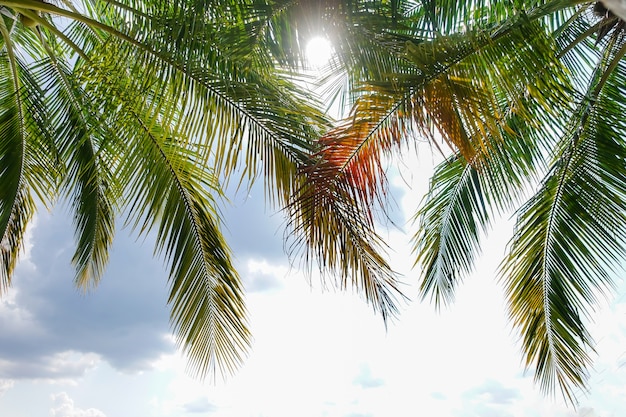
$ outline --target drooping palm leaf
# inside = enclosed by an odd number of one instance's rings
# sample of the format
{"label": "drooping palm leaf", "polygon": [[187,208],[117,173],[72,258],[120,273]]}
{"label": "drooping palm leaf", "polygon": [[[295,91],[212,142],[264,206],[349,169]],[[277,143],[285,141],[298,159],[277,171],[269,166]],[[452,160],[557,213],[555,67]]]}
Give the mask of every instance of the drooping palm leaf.
{"label": "drooping palm leaf", "polygon": [[558,386],[565,396],[573,401],[575,389],[585,386],[593,343],[585,322],[596,303],[597,296],[612,285],[612,271],[624,257],[626,170],[623,138],[625,125],[618,117],[624,110],[623,86],[626,74],[621,60],[625,50],[614,47],[599,64],[587,97],[580,97],[579,107],[562,142],[550,172],[533,198],[520,209],[516,231],[509,254],[503,264],[502,273],[509,300],[511,318],[522,334],[527,365],[535,364],[535,377],[545,391],[552,392]]}
{"label": "drooping palm leaf", "polygon": [[51,124],[57,127],[53,137],[58,139],[58,147],[62,160],[66,162],[63,186],[71,196],[77,239],[77,248],[72,260],[76,268],[76,283],[81,289],[86,289],[97,284],[103,274],[108,258],[108,251],[113,240],[114,230],[114,212],[113,203],[116,199],[114,188],[116,184],[108,165],[109,161],[101,159],[108,154],[103,149],[108,137],[114,136],[111,131],[103,131],[95,111],[88,100],[86,92],[77,85],[76,80],[64,61],[59,59],[58,54],[63,55],[64,51],[54,44],[49,44],[54,38],[45,39],[43,32],[39,31],[42,47],[46,50],[47,58],[41,61],[37,66],[40,84],[49,86],[47,93]]}
{"label": "drooping palm leaf", "polygon": [[[230,252],[222,237],[211,193],[220,192],[215,179],[201,163],[205,158],[203,154],[186,147],[188,139],[169,127],[162,126],[150,102],[144,99],[152,86],[142,78],[114,77],[110,74],[125,74],[124,61],[110,60],[108,47],[90,56],[100,60],[100,65],[92,67],[84,76],[97,81],[94,86],[85,90],[87,95],[105,100],[100,91],[106,91],[108,100],[102,102],[108,115],[104,121],[118,136],[116,148],[100,147],[103,159],[110,162],[115,177],[125,188],[129,203],[128,210],[135,226],[142,235],[155,228],[157,251],[163,253],[170,266],[172,320],[179,342],[190,357],[190,365],[200,376],[213,371],[231,372],[240,362],[249,342],[240,281],[230,261]],[[125,158],[115,158],[106,152],[121,151]],[[138,71],[141,67],[131,68],[127,71]]]}
{"label": "drooping palm leaf", "polygon": [[23,245],[24,232],[35,210],[32,194],[32,190],[41,198],[49,198],[54,195],[54,190],[47,189],[55,171],[54,164],[55,151],[42,128],[44,117],[42,113],[42,99],[43,95],[26,66],[18,54],[9,31],[16,30],[12,23],[0,15],[0,37],[3,41],[3,48],[0,52],[0,70],[5,76],[0,82],[0,163],[2,167],[0,171],[0,254],[2,265],[0,269],[0,292],[4,292],[10,283],[11,274]]}

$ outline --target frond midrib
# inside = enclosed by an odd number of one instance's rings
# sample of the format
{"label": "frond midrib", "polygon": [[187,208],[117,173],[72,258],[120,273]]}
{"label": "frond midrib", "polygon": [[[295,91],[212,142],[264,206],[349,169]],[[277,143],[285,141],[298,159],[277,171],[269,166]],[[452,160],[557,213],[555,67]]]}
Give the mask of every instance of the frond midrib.
{"label": "frond midrib", "polygon": [[544,239],[542,258],[542,284],[543,298],[544,318],[548,343],[549,355],[558,359],[558,355],[554,340],[555,337],[551,320],[551,302],[550,298],[552,291],[550,290],[551,278],[551,267],[550,267],[552,256],[552,246],[558,207],[557,206],[561,199],[569,167],[573,160],[575,154],[574,149],[574,143],[560,174],[555,197],[550,206],[548,217],[548,223],[546,229],[546,235]]}
{"label": "frond midrib", "polygon": [[202,265],[204,282],[210,285],[210,271],[205,267],[209,263],[205,253],[206,251],[204,245],[202,244],[201,233],[198,226],[197,217],[192,207],[191,199],[187,191],[184,186],[182,181],[163,148],[159,143],[155,136],[151,133],[149,128],[137,114],[131,109],[131,113],[154,145],[165,164],[173,179],[184,203],[185,211],[190,222],[196,242],[202,250],[203,261]]}

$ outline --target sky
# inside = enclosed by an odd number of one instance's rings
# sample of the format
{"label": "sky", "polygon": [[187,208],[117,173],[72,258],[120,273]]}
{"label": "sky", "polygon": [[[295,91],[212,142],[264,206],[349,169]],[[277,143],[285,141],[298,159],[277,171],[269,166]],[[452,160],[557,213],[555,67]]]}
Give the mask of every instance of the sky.
{"label": "sky", "polygon": [[[597,357],[591,376],[589,393],[581,395],[578,409],[567,408],[559,398],[545,398],[523,367],[516,336],[509,325],[502,292],[494,277],[513,223],[501,220],[485,244],[474,274],[461,286],[454,306],[438,313],[428,302],[419,302],[415,285],[419,271],[412,269],[409,232],[396,227],[383,232],[392,249],[391,264],[403,274],[404,292],[413,300],[402,305],[401,314],[386,327],[358,295],[321,289],[314,278],[310,285],[304,275],[292,266],[283,250],[283,218],[265,208],[261,189],[232,195],[232,205],[224,211],[228,238],[246,289],[246,297],[254,339],[251,352],[239,372],[225,380],[199,381],[188,376],[184,359],[176,350],[168,325],[166,266],[152,256],[152,242],[134,239],[126,229],[118,230],[108,269],[97,290],[84,295],[73,287],[70,261],[73,250],[72,224],[62,204],[51,213],[40,211],[29,234],[26,252],[16,270],[11,289],[0,301],[0,417],[412,417],[621,417],[626,393],[626,287],[619,281],[617,295],[597,312],[592,332],[597,342]],[[418,206],[432,168],[433,156],[427,150],[411,161],[400,165],[391,179],[397,204],[396,221],[402,226]]]}
{"label": "sky", "polygon": [[398,227],[381,228],[390,250],[391,265],[402,274],[403,291],[412,301],[402,304],[399,317],[386,325],[357,294],[322,289],[315,277],[309,282],[284,253],[284,217],[267,209],[260,187],[230,195],[231,204],[223,206],[226,233],[245,287],[253,340],[252,350],[240,370],[227,379],[201,381],[188,376],[185,359],[176,349],[168,322],[166,265],[153,256],[151,239],[139,240],[119,226],[106,273],[97,289],[85,295],[72,286],[74,273],[70,263],[74,248],[71,219],[62,203],[51,212],[40,211],[29,231],[25,253],[15,272],[11,289],[0,300],[0,417],[431,417],[622,417],[626,394],[626,283],[618,281],[615,296],[600,307],[590,327],[598,345],[588,393],[580,393],[578,408],[567,407],[560,398],[546,398],[532,381],[532,372],[525,373],[517,337],[509,325],[502,291],[496,281],[496,271],[512,229],[512,221],[504,219],[496,224],[486,241],[474,273],[460,286],[454,305],[440,312],[417,296],[418,271],[412,267],[410,219],[426,190],[436,157],[425,147],[414,156],[392,167],[390,177],[396,204],[393,218]]}

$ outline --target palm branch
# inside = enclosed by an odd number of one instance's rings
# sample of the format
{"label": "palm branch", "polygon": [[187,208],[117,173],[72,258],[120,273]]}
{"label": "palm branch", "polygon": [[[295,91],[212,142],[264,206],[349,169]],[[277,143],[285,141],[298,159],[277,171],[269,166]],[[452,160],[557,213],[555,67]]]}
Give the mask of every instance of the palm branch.
{"label": "palm branch", "polygon": [[28,221],[36,210],[32,193],[48,206],[60,197],[69,199],[74,215],[77,248],[73,258],[77,285],[85,289],[95,286],[104,272],[115,230],[115,219],[123,214],[138,235],[156,231],[155,249],[170,264],[170,290],[171,320],[179,343],[188,354],[192,371],[202,376],[215,372],[229,373],[242,361],[250,341],[241,282],[232,264],[230,251],[223,237],[216,199],[222,198],[221,184],[236,175],[240,181],[253,181],[261,173],[271,202],[285,202],[295,186],[297,166],[311,149],[311,140],[326,122],[305,93],[274,66],[270,52],[260,47],[243,57],[229,52],[228,45],[215,43],[211,38],[246,19],[247,10],[220,2],[100,1],[48,3],[36,0],[12,1],[0,1],[2,26],[0,64],[7,76],[0,87],[0,157],[3,179],[0,194],[0,229],[2,233],[2,289],[6,291]]}
{"label": "palm branch", "polygon": [[[458,282],[471,271],[474,258],[479,254],[481,238],[494,215],[519,207],[517,228],[501,271],[513,325],[519,329],[528,367],[533,367],[541,388],[550,394],[558,388],[568,400],[575,401],[576,390],[585,387],[592,343],[584,324],[596,304],[596,295],[605,291],[623,254],[623,154],[620,87],[624,39],[621,27],[593,14],[593,3],[557,1],[525,2],[513,10],[504,2],[466,2],[459,9],[457,2],[425,2],[422,7],[403,7],[397,46],[386,49],[393,58],[380,57],[388,72],[376,72],[379,57],[367,50],[351,61],[344,61],[353,88],[353,114],[319,140],[320,149],[312,155],[310,166],[301,171],[305,184],[292,203],[302,240],[327,268],[354,264],[359,250],[369,255],[379,247],[372,215],[386,197],[384,161],[409,146],[414,138],[425,136],[435,143],[442,139],[454,153],[435,171],[426,200],[416,215],[420,225],[414,241],[418,264],[422,268],[421,293],[433,296],[436,305],[451,301]],[[332,211],[339,205],[350,205],[354,218],[344,219]],[[342,219],[346,228],[355,223],[352,234],[332,233]],[[525,202],[529,189],[539,182],[539,190]],[[379,268],[391,269],[381,253]],[[368,246],[351,244],[362,241],[371,242]],[[391,23],[385,33],[395,33]],[[366,64],[369,71],[354,63]]]}

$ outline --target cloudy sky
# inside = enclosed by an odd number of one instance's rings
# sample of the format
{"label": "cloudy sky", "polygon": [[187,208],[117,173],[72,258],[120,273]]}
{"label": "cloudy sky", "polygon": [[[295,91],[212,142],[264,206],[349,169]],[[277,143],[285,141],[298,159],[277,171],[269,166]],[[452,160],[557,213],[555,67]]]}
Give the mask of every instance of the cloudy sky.
{"label": "cloudy sky", "polygon": [[[114,245],[107,274],[95,292],[85,295],[73,288],[70,259],[74,249],[70,222],[62,206],[52,213],[40,212],[31,231],[27,252],[15,274],[13,287],[0,301],[0,417],[410,417],[621,417],[626,393],[626,286],[620,281],[617,296],[597,312],[593,333],[596,338],[598,355],[591,377],[591,393],[581,394],[579,409],[566,408],[558,399],[544,398],[523,369],[516,338],[508,325],[501,291],[495,282],[494,273],[511,230],[511,222],[501,221],[487,241],[475,273],[460,289],[455,306],[438,314],[429,304],[415,301],[403,305],[402,314],[386,328],[358,296],[349,293],[321,292],[314,280],[312,289],[299,271],[291,267],[283,251],[282,217],[264,209],[262,192],[255,190],[232,197],[233,206],[225,210],[229,237],[246,287],[254,342],[249,358],[237,374],[225,381],[197,381],[186,376],[184,359],[176,351],[169,332],[165,269],[159,259],[153,259],[151,241],[137,241],[121,229]],[[417,207],[432,167],[432,157],[427,151],[398,168],[403,174],[394,178],[399,224]],[[393,247],[392,264],[405,275],[406,294],[416,301],[416,275],[408,252],[410,235],[394,228],[385,235]]]}

